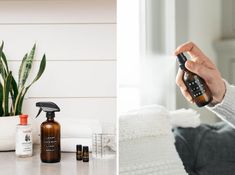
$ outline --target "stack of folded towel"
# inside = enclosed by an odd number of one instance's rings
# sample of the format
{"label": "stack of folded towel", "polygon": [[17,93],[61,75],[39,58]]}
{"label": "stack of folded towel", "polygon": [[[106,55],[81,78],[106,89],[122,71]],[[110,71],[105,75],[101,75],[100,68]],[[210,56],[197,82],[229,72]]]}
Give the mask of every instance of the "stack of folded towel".
{"label": "stack of folded towel", "polygon": [[67,119],[58,119],[58,121],[61,125],[61,151],[68,152],[75,152],[76,150],[76,145],[79,144],[86,146],[89,146],[89,149],[92,150],[92,134],[95,133],[102,133],[102,128],[100,123],[98,120],[80,119],[71,119],[65,118]]}

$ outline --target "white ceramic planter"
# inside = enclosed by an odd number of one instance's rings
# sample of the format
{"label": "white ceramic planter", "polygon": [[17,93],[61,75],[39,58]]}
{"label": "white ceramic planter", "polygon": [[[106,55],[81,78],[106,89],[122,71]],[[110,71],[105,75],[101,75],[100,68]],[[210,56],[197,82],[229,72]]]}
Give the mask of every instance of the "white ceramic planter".
{"label": "white ceramic planter", "polygon": [[16,125],[19,124],[19,116],[9,116],[7,117],[0,117],[0,151],[8,151],[15,150],[15,141]]}

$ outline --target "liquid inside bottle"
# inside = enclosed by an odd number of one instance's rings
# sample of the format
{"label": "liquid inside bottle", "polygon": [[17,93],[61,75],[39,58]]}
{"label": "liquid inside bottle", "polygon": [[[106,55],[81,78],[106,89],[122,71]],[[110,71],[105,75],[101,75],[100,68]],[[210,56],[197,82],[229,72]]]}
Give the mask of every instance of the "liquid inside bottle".
{"label": "liquid inside bottle", "polygon": [[31,125],[28,124],[28,115],[20,115],[20,123],[16,128],[16,148],[15,152],[18,157],[28,157],[32,156],[33,152],[33,147],[32,134],[32,130]]}
{"label": "liquid inside bottle", "polygon": [[84,146],[83,149],[83,162],[89,162],[89,147],[88,146]]}
{"label": "liquid inside bottle", "polygon": [[78,160],[82,160],[83,158],[82,145],[76,145],[76,159]]}
{"label": "liquid inside bottle", "polygon": [[42,162],[49,163],[53,163],[60,162],[61,157],[60,152],[60,126],[58,122],[54,121],[54,117],[48,117],[47,121],[43,122],[41,125],[41,158]]}

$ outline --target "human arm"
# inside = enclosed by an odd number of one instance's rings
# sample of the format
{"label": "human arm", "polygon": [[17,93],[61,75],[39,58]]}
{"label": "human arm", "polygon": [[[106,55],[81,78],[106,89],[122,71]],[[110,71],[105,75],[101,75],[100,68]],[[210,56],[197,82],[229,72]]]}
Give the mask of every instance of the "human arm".
{"label": "human arm", "polygon": [[224,80],[225,84],[226,90],[223,100],[215,105],[211,105],[207,106],[207,110],[208,109],[214,113],[218,116],[223,120],[227,122],[232,126],[235,127],[235,86],[230,84]]}

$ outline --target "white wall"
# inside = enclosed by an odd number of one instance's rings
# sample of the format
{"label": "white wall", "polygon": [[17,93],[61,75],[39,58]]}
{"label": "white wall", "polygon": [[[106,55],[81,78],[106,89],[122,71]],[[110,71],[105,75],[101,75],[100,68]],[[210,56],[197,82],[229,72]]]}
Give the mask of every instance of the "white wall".
{"label": "white wall", "polygon": [[[38,0],[30,1],[25,0],[7,1],[0,0],[0,40],[5,40],[5,51],[10,61],[10,66],[14,71],[15,75],[18,70],[20,61],[25,53],[29,51],[34,43],[37,43],[37,48],[36,58],[39,60],[44,52],[47,54],[47,65],[46,70],[42,78],[38,82],[34,84],[28,94],[28,97],[25,103],[23,112],[29,114],[32,119],[35,116],[38,110],[35,106],[36,101],[52,101],[58,104],[61,108],[61,112],[57,114],[57,118],[97,119],[101,122],[105,129],[110,126],[115,127],[116,117],[116,0],[77,0],[54,0],[42,1]],[[37,71],[39,61],[37,60],[33,70],[34,76]]]}
{"label": "white wall", "polygon": [[[214,41],[220,38],[222,34],[222,25],[221,21],[222,9],[222,0],[189,0],[188,5],[188,40],[195,42],[206,54],[206,55],[216,63],[216,53],[214,48],[213,47]],[[211,112],[208,112],[208,110],[204,108],[200,108],[200,109],[194,106],[190,105],[190,107],[194,108],[200,112],[202,116],[203,121],[206,122],[212,122],[217,120],[217,116],[216,118]]]}
{"label": "white wall", "polygon": [[189,28],[188,36],[189,40],[191,40],[198,44],[201,49],[214,61],[216,62],[216,53],[214,48],[213,47],[213,42],[221,37],[222,31],[221,14],[222,16],[222,1],[220,0],[189,0],[189,7],[188,11],[189,15],[188,20]]}

